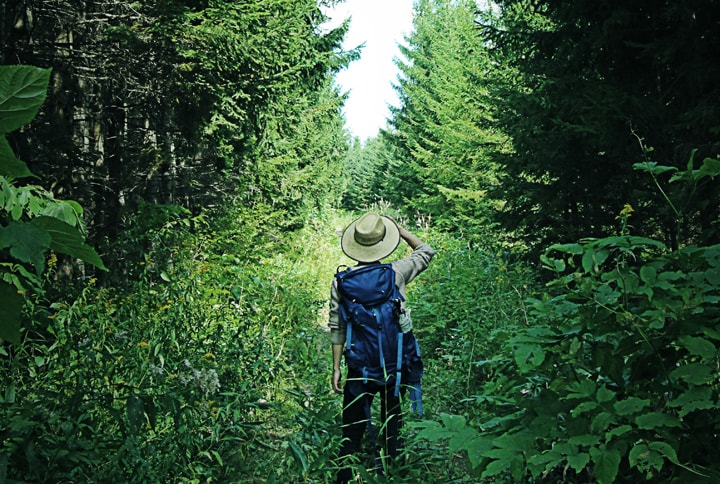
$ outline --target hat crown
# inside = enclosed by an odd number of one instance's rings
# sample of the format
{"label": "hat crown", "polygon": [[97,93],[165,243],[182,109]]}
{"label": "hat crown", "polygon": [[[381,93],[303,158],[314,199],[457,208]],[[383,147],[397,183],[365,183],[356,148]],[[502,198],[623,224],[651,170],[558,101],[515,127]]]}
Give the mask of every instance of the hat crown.
{"label": "hat crown", "polygon": [[349,224],[343,233],[341,239],[341,246],[344,253],[349,257],[359,262],[371,262],[378,261],[392,253],[398,245],[400,240],[399,230],[395,222],[376,213],[371,212],[366,214]]}
{"label": "hat crown", "polygon": [[359,244],[363,246],[371,246],[380,242],[384,239],[386,232],[385,225],[377,214],[373,213],[368,213],[359,219],[355,227],[354,239]]}

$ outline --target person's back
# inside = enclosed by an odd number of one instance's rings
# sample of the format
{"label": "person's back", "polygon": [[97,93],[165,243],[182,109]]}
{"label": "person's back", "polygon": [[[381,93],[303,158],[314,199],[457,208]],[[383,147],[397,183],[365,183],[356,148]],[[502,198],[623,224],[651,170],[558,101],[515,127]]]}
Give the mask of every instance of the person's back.
{"label": "person's back", "polygon": [[[399,433],[402,423],[401,401],[407,385],[417,392],[410,397],[419,399],[419,383],[423,368],[418,346],[412,331],[412,322],[405,304],[405,285],[426,269],[434,254],[433,249],[389,218],[368,213],[349,225],[343,233],[341,247],[347,256],[357,261],[358,265],[338,273],[331,284],[330,325],[333,356],[333,370],[332,385],[335,392],[343,394],[343,442],[340,454],[341,458],[358,453],[364,432],[370,421],[370,406],[375,394],[380,393],[385,455],[395,458],[400,449]],[[409,257],[387,264],[381,264],[380,260],[388,256],[395,250],[402,237],[414,251]],[[348,369],[345,385],[341,387],[341,357],[344,353]],[[345,467],[339,473],[337,482],[348,482],[352,476],[351,468]]]}

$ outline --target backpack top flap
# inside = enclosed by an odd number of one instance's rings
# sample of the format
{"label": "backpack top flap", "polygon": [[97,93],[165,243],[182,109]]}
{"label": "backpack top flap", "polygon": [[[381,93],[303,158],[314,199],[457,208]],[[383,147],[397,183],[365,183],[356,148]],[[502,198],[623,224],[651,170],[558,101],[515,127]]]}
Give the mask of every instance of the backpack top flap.
{"label": "backpack top flap", "polygon": [[341,297],[353,302],[357,302],[367,307],[377,306],[391,299],[403,299],[395,285],[395,272],[390,264],[373,264],[343,271],[336,273],[338,291]]}

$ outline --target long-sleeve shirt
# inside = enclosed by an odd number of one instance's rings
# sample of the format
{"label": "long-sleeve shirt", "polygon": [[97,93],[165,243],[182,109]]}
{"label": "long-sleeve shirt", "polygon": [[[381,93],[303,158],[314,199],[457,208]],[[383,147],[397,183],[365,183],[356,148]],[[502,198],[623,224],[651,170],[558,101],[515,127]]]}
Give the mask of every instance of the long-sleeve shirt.
{"label": "long-sleeve shirt", "polygon": [[[424,243],[415,248],[410,256],[393,262],[391,264],[396,274],[396,283],[399,290],[403,297],[406,298],[406,285],[427,268],[435,253],[434,249],[427,244]],[[329,320],[328,325],[330,329],[332,344],[345,344],[346,334],[346,325],[344,321],[340,321],[338,314],[339,296],[337,288],[337,282],[334,277],[331,286],[331,290]],[[401,330],[406,333],[412,329],[412,323],[410,318],[401,318]],[[405,310],[403,301],[401,309]]]}

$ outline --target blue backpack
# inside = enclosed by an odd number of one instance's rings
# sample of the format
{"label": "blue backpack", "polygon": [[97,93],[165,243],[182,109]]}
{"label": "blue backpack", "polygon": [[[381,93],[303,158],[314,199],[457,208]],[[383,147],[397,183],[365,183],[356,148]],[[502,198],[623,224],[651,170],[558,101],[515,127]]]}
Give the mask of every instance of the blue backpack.
{"label": "blue backpack", "polygon": [[395,396],[399,396],[401,383],[410,387],[410,396],[413,411],[422,418],[421,388],[420,384],[423,368],[419,347],[416,339],[412,332],[402,333],[400,325],[401,304],[404,300],[395,283],[396,273],[390,264],[372,264],[336,272],[335,277],[340,298],[339,307],[339,318],[346,323],[346,344],[344,352],[346,364],[360,374],[364,384],[371,380],[386,385],[392,382],[395,387]]}

